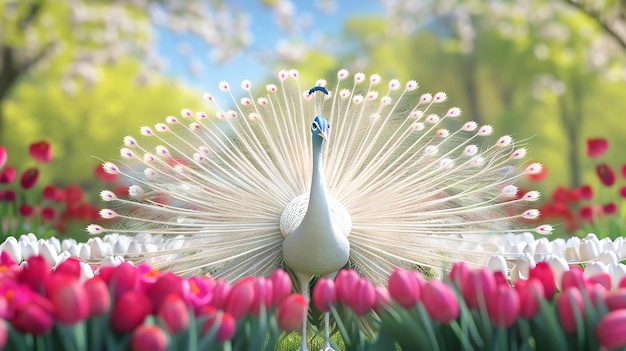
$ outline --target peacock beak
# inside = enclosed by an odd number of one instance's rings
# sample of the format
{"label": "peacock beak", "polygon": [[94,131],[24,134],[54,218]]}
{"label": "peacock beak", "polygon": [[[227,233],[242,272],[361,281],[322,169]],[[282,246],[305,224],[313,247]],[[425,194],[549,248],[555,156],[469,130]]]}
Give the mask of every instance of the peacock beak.
{"label": "peacock beak", "polygon": [[318,137],[319,135],[323,140],[327,140],[327,133],[323,131],[322,131],[318,133]]}

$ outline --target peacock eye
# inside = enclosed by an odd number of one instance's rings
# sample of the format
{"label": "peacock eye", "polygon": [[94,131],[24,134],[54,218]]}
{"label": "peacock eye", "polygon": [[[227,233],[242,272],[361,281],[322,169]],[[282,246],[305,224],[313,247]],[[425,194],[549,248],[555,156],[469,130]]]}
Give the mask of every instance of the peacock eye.
{"label": "peacock eye", "polygon": [[317,122],[313,121],[315,122],[312,122],[311,128],[313,131],[318,130],[319,130],[319,126]]}

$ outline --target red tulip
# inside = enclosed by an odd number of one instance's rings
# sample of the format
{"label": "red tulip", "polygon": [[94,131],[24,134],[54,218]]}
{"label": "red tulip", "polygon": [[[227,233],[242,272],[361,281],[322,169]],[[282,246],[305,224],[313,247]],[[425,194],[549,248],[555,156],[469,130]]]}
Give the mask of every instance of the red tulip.
{"label": "red tulip", "polygon": [[584,311],[583,298],[579,289],[571,287],[562,291],[557,300],[557,310],[562,327],[566,333],[574,333],[577,329],[576,320],[575,316],[579,315],[581,319],[584,317]]}
{"label": "red tulip", "polygon": [[553,191],[552,196],[552,198],[554,202],[564,203],[568,203],[574,201],[575,197],[570,190],[563,186],[559,186]]}
{"label": "red tulip", "polygon": [[118,299],[111,314],[110,322],[113,330],[118,333],[126,333],[131,331],[143,323],[145,319],[152,311],[152,306],[149,298],[141,292],[135,291],[127,291]]}
{"label": "red tulip", "polygon": [[89,316],[98,316],[103,314],[109,310],[111,306],[111,297],[107,286],[103,279],[99,276],[95,276],[84,283],[84,287],[88,298],[89,304]]}
{"label": "red tulip", "polygon": [[608,141],[603,138],[598,138],[594,139],[587,139],[587,144],[586,153],[588,157],[593,158],[597,158],[603,156],[607,152],[608,148]]}
{"label": "red tulip", "polygon": [[515,289],[518,293],[520,305],[520,309],[519,313],[522,318],[531,319],[538,313],[540,307],[539,304],[539,299],[543,299],[546,295],[544,287],[539,280],[535,279],[525,281],[521,280],[517,281],[515,285]]}
{"label": "red tulip", "polygon": [[46,222],[50,222],[54,220],[56,216],[56,212],[54,209],[54,208],[49,207],[45,207],[42,209],[41,216],[42,221]]}
{"label": "red tulip", "polygon": [[420,299],[421,291],[421,287],[417,275],[412,272],[400,268],[396,268],[389,278],[388,283],[388,289],[391,297],[400,305],[406,309],[410,309],[414,307]]}
{"label": "red tulip", "polygon": [[313,290],[312,299],[314,306],[321,312],[330,312],[330,306],[335,304],[337,300],[337,295],[334,282],[333,280],[326,278],[320,278],[315,286]]}
{"label": "red tulip", "polygon": [[596,171],[597,175],[601,181],[605,186],[611,186],[614,184],[616,179],[613,170],[607,164],[603,163],[596,166]]}
{"label": "red tulip", "polygon": [[502,328],[508,328],[512,326],[518,317],[520,308],[520,301],[516,290],[508,287],[498,286],[488,301],[487,299],[488,312],[490,319],[495,326]]}
{"label": "red tulip", "polygon": [[19,208],[19,212],[22,217],[30,217],[33,213],[34,211],[32,207],[28,205],[22,204]]}
{"label": "red tulip", "polygon": [[37,181],[39,176],[39,172],[37,168],[31,168],[29,169],[25,170],[21,177],[20,182],[22,188],[27,190],[32,188],[36,183]]}
{"label": "red tulip", "polygon": [[308,311],[308,304],[304,296],[300,294],[290,294],[278,307],[277,316],[280,329],[288,333],[295,331],[301,331],[303,323]]}
{"label": "red tulip", "polygon": [[89,315],[90,309],[88,295],[83,285],[76,278],[62,274],[55,274],[50,276],[46,283],[46,294],[54,306],[55,316],[56,320],[62,324],[72,325],[81,321],[86,320]]}
{"label": "red tulip", "polygon": [[585,207],[581,207],[579,211],[579,216],[581,220],[586,221],[592,221],[593,219],[593,209],[589,206],[583,206]]}
{"label": "red tulip", "polygon": [[529,275],[529,280],[535,279],[541,283],[543,287],[544,293],[544,297],[548,300],[552,299],[557,289],[556,284],[556,279],[554,274],[551,268],[547,262],[538,262],[535,267],[530,270]]}
{"label": "red tulip", "polygon": [[8,159],[8,154],[5,148],[1,145],[0,146],[0,169],[2,169],[6,163]]}
{"label": "red tulip", "polygon": [[626,346],[626,309],[621,309],[619,310],[611,311],[600,320],[596,326],[595,331],[596,338],[601,346],[607,349],[618,349]]}
{"label": "red tulip", "polygon": [[581,199],[586,200],[591,200],[593,197],[593,189],[588,185],[584,185],[579,188],[579,191]]}
{"label": "red tulip", "polygon": [[57,199],[57,194],[58,190],[53,186],[52,185],[48,185],[43,189],[42,194],[42,198],[47,201],[56,201]]}
{"label": "red tulip", "polygon": [[255,296],[254,282],[256,278],[252,277],[247,277],[235,283],[229,293],[224,306],[224,311],[229,313],[237,320],[242,319],[250,310],[254,302]]}
{"label": "red tulip", "polygon": [[459,314],[459,305],[455,293],[449,286],[437,279],[432,279],[422,287],[422,298],[424,306],[433,320],[445,324],[457,318]]}
{"label": "red tulip", "polygon": [[339,271],[335,279],[335,286],[338,300],[345,305],[349,305],[352,297],[356,283],[360,278],[358,274],[355,270],[349,269],[344,269]]}
{"label": "red tulip", "polygon": [[349,301],[349,305],[356,315],[363,316],[370,312],[373,308],[375,304],[376,300],[376,295],[374,287],[370,281],[365,278],[361,278],[356,282],[353,293]]}
{"label": "red tulip", "polygon": [[616,213],[618,208],[616,204],[613,201],[602,206],[602,210],[605,215],[612,215]]}
{"label": "red tulip", "polygon": [[3,184],[7,184],[12,183],[16,176],[16,172],[14,168],[11,166],[7,166],[0,174],[0,183]]}
{"label": "red tulip", "polygon": [[217,331],[216,339],[217,343],[222,343],[232,338],[235,332],[236,322],[233,316],[226,312],[218,311],[209,314],[208,318],[204,324],[202,330],[203,335],[209,332],[213,327],[216,322],[220,324],[219,325]]}
{"label": "red tulip", "polygon": [[117,173],[115,174],[108,173],[104,170],[103,165],[99,164],[94,168],[94,176],[100,181],[104,183],[114,183],[117,179]]}
{"label": "red tulip", "polygon": [[16,196],[15,190],[9,189],[5,191],[3,196],[3,200],[7,202],[12,202],[15,200]]}
{"label": "red tulip", "polygon": [[622,198],[626,198],[626,186],[622,186],[619,190],[619,194]]}
{"label": "red tulip", "polygon": [[34,143],[29,146],[29,154],[35,161],[43,163],[49,163],[52,158],[52,153],[51,146],[48,142],[42,141]]}
{"label": "red tulip", "polygon": [[486,305],[486,304],[492,296],[496,289],[496,283],[494,275],[486,269],[482,269],[480,270],[472,271],[469,273],[466,281],[462,283],[462,287],[461,291],[467,306],[473,309],[479,309]]}
{"label": "red tulip", "polygon": [[285,298],[291,294],[292,290],[292,283],[291,279],[287,273],[282,269],[276,269],[270,277],[271,282],[272,282],[274,298],[273,301],[273,305],[278,306]]}
{"label": "red tulip", "polygon": [[167,348],[167,338],[161,327],[151,324],[153,325],[141,325],[134,330],[131,339],[131,347],[132,351],[165,351]]}
{"label": "red tulip", "polygon": [[181,297],[176,294],[168,294],[161,303],[158,309],[157,315],[161,318],[172,334],[176,334],[189,326],[189,314],[187,306]]}

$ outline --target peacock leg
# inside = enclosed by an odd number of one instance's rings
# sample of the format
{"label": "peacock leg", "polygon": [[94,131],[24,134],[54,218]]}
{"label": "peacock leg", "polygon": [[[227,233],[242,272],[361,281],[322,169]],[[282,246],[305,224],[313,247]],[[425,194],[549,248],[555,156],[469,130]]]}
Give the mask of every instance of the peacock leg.
{"label": "peacock leg", "polygon": [[324,320],[325,336],[324,334],[325,342],[323,348],[319,351],[336,351],[330,346],[329,325],[330,312],[325,312],[324,315]]}
{"label": "peacock leg", "polygon": [[[307,307],[310,302],[309,281],[311,276],[306,274],[296,273],[297,276],[301,284],[301,291],[307,302]],[[308,310],[307,308],[307,313],[304,314],[302,325],[302,336],[301,347],[298,351],[309,351],[307,345],[306,346],[307,334]]]}

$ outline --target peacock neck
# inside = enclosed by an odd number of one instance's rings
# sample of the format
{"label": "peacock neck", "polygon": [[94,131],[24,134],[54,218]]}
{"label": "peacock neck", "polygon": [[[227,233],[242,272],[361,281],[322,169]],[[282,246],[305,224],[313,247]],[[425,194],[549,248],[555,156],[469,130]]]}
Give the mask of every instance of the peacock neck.
{"label": "peacock neck", "polygon": [[315,218],[317,221],[330,220],[330,214],[325,183],[322,160],[322,140],[317,137],[313,137],[312,150],[312,156],[313,162],[312,177],[309,200],[309,203],[306,216],[308,217]]}

